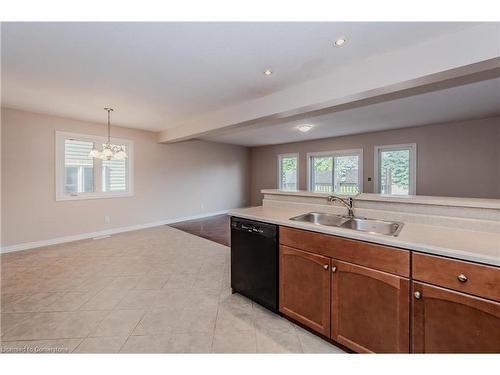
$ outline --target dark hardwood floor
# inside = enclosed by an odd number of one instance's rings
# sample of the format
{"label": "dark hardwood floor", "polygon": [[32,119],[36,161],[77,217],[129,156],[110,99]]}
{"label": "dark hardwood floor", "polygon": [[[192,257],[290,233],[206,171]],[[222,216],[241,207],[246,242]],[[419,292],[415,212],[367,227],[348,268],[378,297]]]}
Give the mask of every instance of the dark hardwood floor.
{"label": "dark hardwood floor", "polygon": [[169,226],[203,238],[222,244],[226,246],[230,246],[230,216],[223,214],[225,215],[217,215],[205,218],[186,221],[170,224]]}

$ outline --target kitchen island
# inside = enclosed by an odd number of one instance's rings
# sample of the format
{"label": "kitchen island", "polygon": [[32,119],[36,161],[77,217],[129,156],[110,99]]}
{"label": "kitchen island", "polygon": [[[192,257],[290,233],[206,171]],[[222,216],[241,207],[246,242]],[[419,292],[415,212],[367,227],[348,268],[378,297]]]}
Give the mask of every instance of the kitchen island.
{"label": "kitchen island", "polygon": [[[404,226],[397,237],[291,220],[291,218],[309,212],[322,212],[345,215],[345,208],[327,205],[323,196],[312,193],[266,191],[263,206],[232,210],[230,216],[279,225],[279,311],[285,316],[327,339],[357,352],[395,353],[478,352],[500,353],[500,235],[496,229],[498,225],[496,202],[461,201],[458,205],[453,205],[453,199],[426,199],[422,197],[391,202],[389,197],[356,201],[354,215],[377,219],[404,221]],[[434,214],[422,217],[423,208]]]}

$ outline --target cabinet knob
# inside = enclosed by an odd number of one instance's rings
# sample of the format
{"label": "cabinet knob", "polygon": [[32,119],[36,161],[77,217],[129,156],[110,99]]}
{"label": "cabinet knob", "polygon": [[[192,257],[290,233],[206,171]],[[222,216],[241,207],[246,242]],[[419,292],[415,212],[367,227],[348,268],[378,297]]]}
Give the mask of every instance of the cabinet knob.
{"label": "cabinet knob", "polygon": [[332,266],[331,271],[332,269],[332,273],[335,272],[336,272],[337,268],[336,266]]}
{"label": "cabinet knob", "polygon": [[415,294],[414,295],[416,299],[421,299],[422,295],[421,292],[417,291],[413,293]]}
{"label": "cabinet knob", "polygon": [[468,279],[466,275],[462,274],[461,274],[457,276],[457,279],[461,282],[466,282]]}
{"label": "cabinet knob", "polygon": [[326,264],[322,266],[324,267],[323,268],[326,270],[328,270],[329,266],[330,265]]}

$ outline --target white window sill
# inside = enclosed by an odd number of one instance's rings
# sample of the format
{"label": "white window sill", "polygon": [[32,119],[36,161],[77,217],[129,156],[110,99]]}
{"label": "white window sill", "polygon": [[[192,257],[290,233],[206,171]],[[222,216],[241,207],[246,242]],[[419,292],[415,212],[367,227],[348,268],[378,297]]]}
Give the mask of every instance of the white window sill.
{"label": "white window sill", "polygon": [[69,195],[65,194],[56,196],[56,201],[66,201],[81,200],[98,199],[119,198],[126,197],[130,197],[134,196],[134,192],[124,192],[122,193],[94,193],[74,195]]}

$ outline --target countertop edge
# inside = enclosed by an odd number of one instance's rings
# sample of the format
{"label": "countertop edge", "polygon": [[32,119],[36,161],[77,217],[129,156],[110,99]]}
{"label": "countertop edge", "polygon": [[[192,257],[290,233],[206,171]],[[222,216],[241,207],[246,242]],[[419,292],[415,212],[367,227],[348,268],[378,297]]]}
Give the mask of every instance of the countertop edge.
{"label": "countertop edge", "polygon": [[[358,201],[363,201],[387,203],[439,206],[452,207],[475,208],[500,210],[500,199],[465,198],[457,197],[422,196],[417,195],[413,196],[407,196],[387,195],[371,193],[359,193],[361,194],[351,196]],[[301,190],[295,191],[285,191],[274,189],[262,189],[260,193],[270,195],[281,195],[305,197],[316,198],[325,198],[332,193],[311,192]]]}

